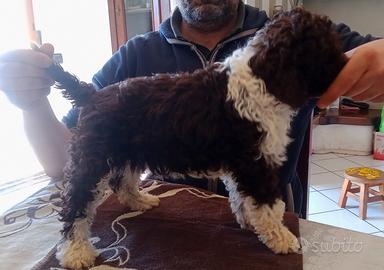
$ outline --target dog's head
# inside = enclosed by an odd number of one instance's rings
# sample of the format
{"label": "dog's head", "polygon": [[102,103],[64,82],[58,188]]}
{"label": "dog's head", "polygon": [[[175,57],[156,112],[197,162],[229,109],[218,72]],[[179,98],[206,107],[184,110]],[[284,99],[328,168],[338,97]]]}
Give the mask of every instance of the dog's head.
{"label": "dog's head", "polygon": [[310,97],[318,97],[325,91],[335,78],[347,61],[341,47],[341,41],[339,35],[335,30],[334,25],[327,17],[313,14],[301,8],[296,8],[291,11],[282,13],[277,15],[262,29],[257,33],[254,39],[250,42],[256,49],[257,53],[250,60],[250,66],[254,74],[264,80],[268,91],[281,101],[295,108],[302,106]]}

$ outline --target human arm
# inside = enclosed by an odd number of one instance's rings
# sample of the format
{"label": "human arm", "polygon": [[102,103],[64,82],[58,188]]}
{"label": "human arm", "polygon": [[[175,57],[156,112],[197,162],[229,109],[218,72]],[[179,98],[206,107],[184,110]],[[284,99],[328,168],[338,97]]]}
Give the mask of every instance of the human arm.
{"label": "human arm", "polygon": [[122,45],[103,66],[92,78],[92,82],[96,89],[101,89],[107,86],[112,84],[126,79],[129,77],[134,77],[136,76],[135,72],[136,62],[135,48],[132,46],[132,40],[129,40],[126,44]]}
{"label": "human arm", "polygon": [[29,50],[17,50],[6,53],[0,56],[0,88],[6,95],[12,103],[22,110],[24,121],[24,126],[27,137],[46,173],[54,178],[62,175],[62,170],[67,159],[66,145],[72,133],[56,118],[48,101],[47,96],[53,83],[44,70],[52,63],[51,57],[53,53],[53,48],[51,44],[46,44],[41,47],[41,52]]}
{"label": "human arm", "polygon": [[68,155],[66,150],[68,142],[71,136],[71,132],[56,117],[49,103],[48,99],[44,99],[40,106],[39,106],[27,111],[23,111],[24,127],[27,137],[39,161],[42,165],[47,175],[54,177],[60,177],[63,173],[62,171],[68,158]]}
{"label": "human arm", "polygon": [[358,101],[384,102],[384,39],[378,39],[373,41],[366,43],[346,52],[346,54],[349,59],[347,64],[324,94],[322,95],[317,104],[321,108],[325,108],[340,96],[346,96]]}

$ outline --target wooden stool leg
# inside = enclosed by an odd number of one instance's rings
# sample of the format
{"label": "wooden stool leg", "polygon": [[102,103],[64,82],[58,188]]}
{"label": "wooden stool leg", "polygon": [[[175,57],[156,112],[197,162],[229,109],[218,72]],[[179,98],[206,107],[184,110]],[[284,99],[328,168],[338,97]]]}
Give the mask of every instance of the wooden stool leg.
{"label": "wooden stool leg", "polygon": [[338,202],[339,207],[344,208],[346,207],[346,203],[348,198],[347,196],[347,192],[350,190],[352,183],[350,180],[346,179],[345,179],[343,184],[339,199],[339,204]]}
{"label": "wooden stool leg", "polygon": [[366,219],[367,213],[367,207],[369,192],[368,193],[369,186],[368,188],[367,184],[360,184],[360,198],[359,204],[360,202],[359,209],[359,215],[362,220]]}

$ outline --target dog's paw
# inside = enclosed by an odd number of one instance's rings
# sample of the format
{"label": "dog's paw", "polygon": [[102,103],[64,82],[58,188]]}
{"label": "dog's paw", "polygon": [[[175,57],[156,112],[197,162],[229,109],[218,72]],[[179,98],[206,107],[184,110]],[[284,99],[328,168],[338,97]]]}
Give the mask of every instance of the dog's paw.
{"label": "dog's paw", "polygon": [[275,216],[280,222],[282,222],[285,211],[285,203],[281,200],[276,200],[276,202],[273,206],[272,209]]}
{"label": "dog's paw", "polygon": [[59,246],[56,256],[62,266],[66,268],[77,270],[90,267],[94,264],[95,260],[98,255],[98,253],[89,241],[84,240],[76,241],[67,241],[63,244]]}
{"label": "dog's paw", "polygon": [[159,205],[160,201],[160,199],[156,196],[140,191],[137,196],[125,196],[124,198],[120,198],[120,202],[127,206],[128,207],[132,210],[136,210],[141,211],[147,210]]}
{"label": "dog's paw", "polygon": [[285,226],[281,226],[275,231],[271,231],[269,235],[267,236],[259,235],[259,239],[269,248],[275,253],[279,254],[298,253],[300,249],[300,245],[298,240],[295,235],[290,232]]}

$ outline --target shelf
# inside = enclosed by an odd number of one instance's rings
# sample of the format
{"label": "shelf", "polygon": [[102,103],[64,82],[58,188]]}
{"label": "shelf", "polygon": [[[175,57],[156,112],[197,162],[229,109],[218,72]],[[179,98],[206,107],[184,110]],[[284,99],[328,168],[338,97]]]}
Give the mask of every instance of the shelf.
{"label": "shelf", "polygon": [[381,110],[369,109],[371,110],[358,110],[354,111],[348,110],[344,110],[332,108],[327,110],[321,111],[315,118],[313,123],[320,125],[339,124],[352,125],[373,126],[371,125],[376,126],[380,120]]}

